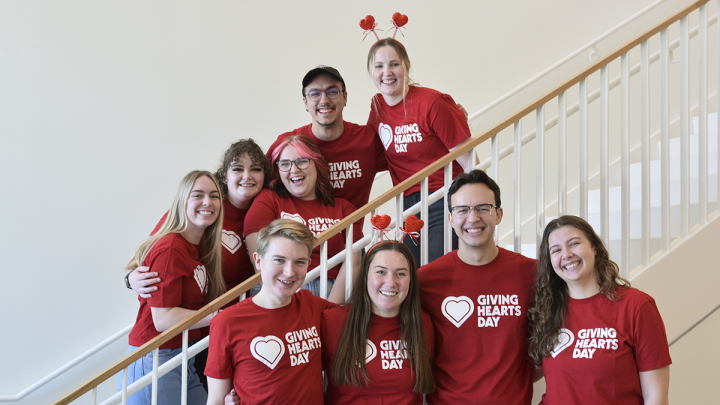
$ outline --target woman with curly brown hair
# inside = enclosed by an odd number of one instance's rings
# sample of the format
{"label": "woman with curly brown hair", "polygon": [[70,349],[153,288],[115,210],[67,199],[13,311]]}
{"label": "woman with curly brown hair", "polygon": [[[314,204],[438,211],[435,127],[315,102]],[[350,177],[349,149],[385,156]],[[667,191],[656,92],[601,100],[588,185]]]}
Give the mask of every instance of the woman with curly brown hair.
{"label": "woman with curly brown hair", "polygon": [[648,295],[631,287],[629,282],[620,276],[617,264],[609,259],[609,254],[602,241],[586,221],[576,216],[563,216],[547,224],[538,253],[539,260],[534,303],[528,312],[530,323],[529,355],[535,365],[544,375],[547,387],[541,404],[668,404],[668,395],[670,355],[664,326],[654,300]]}

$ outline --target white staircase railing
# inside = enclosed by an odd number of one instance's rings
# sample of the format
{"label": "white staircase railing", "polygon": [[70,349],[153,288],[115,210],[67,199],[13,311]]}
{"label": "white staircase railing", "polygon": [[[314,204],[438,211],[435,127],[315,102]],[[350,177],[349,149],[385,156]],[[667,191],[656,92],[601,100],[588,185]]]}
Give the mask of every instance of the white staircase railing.
{"label": "white staircase railing", "polygon": [[[475,148],[490,138],[490,172],[506,193],[512,190],[512,207],[498,234],[507,235],[516,251],[523,250],[523,238],[532,240],[531,246],[538,242],[547,219],[568,213],[590,218],[627,275],[634,217],[630,209],[638,204],[631,196],[632,186],[638,183],[635,173],[639,167],[642,266],[651,263],[654,256],[672,248],[671,214],[676,211],[679,218],[679,239],[689,237],[697,226],[706,224],[710,204],[708,189],[708,100],[707,96],[708,42],[707,0],[689,6],[613,53],[603,58],[553,90],[361,208],[318,237],[321,248],[321,270],[313,273],[325,277],[329,263],[351,257],[349,251],[328,260],[325,245],[328,239],[363,217],[371,215],[384,204],[394,200],[395,218],[403,216],[402,193],[414,184],[421,183],[421,204],[413,208],[426,212],[429,199],[441,198],[450,182],[449,174],[452,161],[465,153],[474,167]],[[203,317],[234,299],[260,280],[256,275],[130,354],[55,403],[66,404],[91,390],[164,342],[187,329]],[[698,105],[697,146],[698,200],[690,199],[691,159],[690,127],[691,72],[698,77],[697,94],[692,94]],[[670,55],[669,26],[679,24],[678,52],[679,56],[678,89],[670,86]],[[698,9],[697,58],[691,60],[688,15]],[[427,176],[445,167],[445,188],[428,197]],[[609,75],[619,62],[620,94],[613,93]],[[116,403],[140,387],[137,382],[103,403]],[[653,125],[660,127],[659,151],[652,153],[650,133]],[[630,59],[639,59],[640,85],[631,82]],[[535,122],[534,139],[522,137],[523,121]],[[561,112],[553,129],[544,118],[555,109]],[[659,67],[651,69],[650,51],[658,47]],[[506,129],[511,134],[512,149],[500,149]],[[659,225],[653,225],[651,208],[659,208]],[[679,159],[679,176],[672,176],[673,157]],[[679,123],[671,134],[670,116],[679,116]],[[372,240],[371,235],[354,245],[357,251]],[[186,368],[188,355],[186,347],[179,361]],[[513,158],[508,170],[501,169],[511,153]],[[573,124],[570,119],[576,104],[579,115]],[[588,91],[598,80],[598,89],[588,97]],[[557,196],[554,204],[547,205],[548,195]],[[617,242],[611,237],[617,228],[621,237]],[[697,220],[691,220],[691,208],[698,211]],[[427,246],[423,244],[423,262],[427,261]],[[672,95],[680,100],[679,106],[670,103]],[[678,180],[679,191],[670,186],[672,180]],[[445,233],[447,240],[452,231],[446,222]],[[716,157],[713,172],[719,182],[717,163]],[[159,370],[147,379],[157,381]],[[576,95],[579,100],[568,108],[568,104]],[[353,277],[347,276],[347,292]],[[679,148],[672,149],[672,142],[679,142]],[[611,212],[618,206],[619,217]],[[714,48],[716,66],[719,52]],[[660,183],[650,181],[659,176]],[[679,193],[679,205],[674,199]],[[658,87],[660,95],[653,95]],[[548,153],[548,146],[556,146]],[[720,47],[720,29],[717,42]]]}

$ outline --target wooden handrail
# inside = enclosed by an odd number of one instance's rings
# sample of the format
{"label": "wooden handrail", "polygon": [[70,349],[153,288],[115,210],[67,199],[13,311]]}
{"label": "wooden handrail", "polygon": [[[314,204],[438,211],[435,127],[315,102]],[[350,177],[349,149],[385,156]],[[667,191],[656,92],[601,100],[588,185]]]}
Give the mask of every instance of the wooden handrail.
{"label": "wooden handrail", "polygon": [[[346,217],[318,236],[318,245],[328,240],[385,203],[451,162],[473,149],[485,141],[548,102],[611,62],[709,1],[710,0],[699,0],[671,16],[612,53],[601,59],[520,110],[433,163]],[[213,312],[219,309],[261,281],[259,272],[253,276],[196,312],[192,315],[156,337],[52,404],[63,405],[68,404],[101,383],[119,372],[143,356],[171,339]]]}

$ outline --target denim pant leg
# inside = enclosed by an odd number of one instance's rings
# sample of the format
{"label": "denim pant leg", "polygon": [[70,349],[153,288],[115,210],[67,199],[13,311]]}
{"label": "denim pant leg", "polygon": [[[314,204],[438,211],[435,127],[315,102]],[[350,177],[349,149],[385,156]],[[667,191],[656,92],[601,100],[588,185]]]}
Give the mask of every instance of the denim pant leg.
{"label": "denim pant leg", "polygon": [[[158,389],[157,393],[158,405],[173,405],[180,404],[182,372],[179,365],[158,380]],[[188,362],[187,405],[204,405],[207,401],[207,393],[200,382],[194,367],[194,358],[190,358]],[[128,367],[128,385],[144,376],[152,373],[153,367],[153,352],[150,352]],[[152,384],[143,388],[128,398],[128,405],[151,405]],[[181,349],[161,349],[159,355],[159,366],[181,353]],[[122,390],[122,371],[118,379],[118,390]],[[126,354],[138,349],[131,345]]]}
{"label": "denim pant leg", "polygon": [[[312,294],[319,297],[320,295],[320,276],[311,282],[301,287],[301,289],[309,290]],[[327,279],[327,291],[328,297],[333,287],[335,280],[333,279]]]}
{"label": "denim pant leg", "polygon": [[[428,229],[428,263],[444,255],[444,225],[447,219],[444,213],[444,209],[445,199],[443,199],[431,204],[428,208],[429,221],[425,221],[425,225]],[[410,249],[416,262],[417,266],[420,266],[420,238],[418,238],[417,245],[412,241],[410,237],[406,237],[404,242]],[[421,201],[420,200],[420,191],[404,197],[404,210]],[[451,229],[452,235],[452,251],[458,248],[458,240],[457,236]],[[424,220],[418,212],[417,217]]]}

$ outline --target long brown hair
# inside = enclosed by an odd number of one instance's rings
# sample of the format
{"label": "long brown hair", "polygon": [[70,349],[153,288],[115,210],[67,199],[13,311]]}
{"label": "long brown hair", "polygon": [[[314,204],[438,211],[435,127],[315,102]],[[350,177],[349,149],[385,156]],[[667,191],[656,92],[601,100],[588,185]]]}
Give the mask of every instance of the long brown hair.
{"label": "long brown hair", "polygon": [[411,252],[405,244],[387,241],[376,245],[368,252],[362,263],[361,270],[353,287],[350,302],[349,314],[339,340],[337,352],[335,358],[332,380],[338,385],[352,385],[360,387],[370,383],[365,360],[366,356],[366,342],[372,317],[372,303],[367,286],[370,265],[378,252],[391,250],[401,253],[407,261],[410,274],[410,282],[408,294],[400,307],[400,339],[405,343],[408,356],[406,360],[415,373],[415,384],[412,392],[423,394],[433,391],[435,387],[432,372],[432,365],[428,354],[420,306],[419,291],[416,266]]}
{"label": "long brown hair", "polygon": [[[198,178],[205,176],[212,180],[219,192],[221,188],[211,172],[195,170],[189,173],[181,180],[175,196],[164,223],[157,233],[141,243],[126,268],[132,271],[141,264],[159,239],[171,233],[183,233],[188,227],[187,204],[193,185]],[[221,267],[221,240],[224,209],[221,202],[217,220],[205,229],[200,243],[199,250],[201,254],[200,260],[206,268],[208,279],[208,288],[205,302],[210,302],[225,292],[225,285]]]}
{"label": "long brown hair", "polygon": [[617,288],[621,286],[630,287],[630,282],[620,276],[618,265],[609,258],[609,253],[602,241],[590,225],[581,217],[566,215],[551,221],[545,228],[542,241],[538,250],[538,273],[535,283],[535,291],[533,303],[528,312],[530,323],[530,336],[528,348],[529,356],[535,365],[541,365],[544,357],[549,356],[551,351],[558,342],[558,333],[564,322],[569,293],[567,284],[554,271],[550,256],[548,240],[551,233],[564,226],[572,226],[584,234],[596,252],[595,265],[597,282],[601,292],[613,301],[620,298]]}

